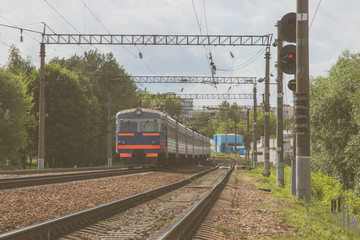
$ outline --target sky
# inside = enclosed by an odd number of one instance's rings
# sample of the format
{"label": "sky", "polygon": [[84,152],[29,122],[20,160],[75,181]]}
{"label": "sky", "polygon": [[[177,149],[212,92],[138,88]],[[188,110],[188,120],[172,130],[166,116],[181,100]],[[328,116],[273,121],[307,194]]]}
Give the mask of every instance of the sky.
{"label": "sky", "polygon": [[[277,29],[275,25],[287,12],[296,12],[296,0],[149,0],[13,0],[4,1],[0,9],[0,24],[13,26],[42,32],[46,23],[46,32],[66,33],[121,34],[142,34],[219,35],[260,35],[273,34],[273,40],[277,38]],[[94,50],[104,54],[112,52],[119,63],[130,75],[172,76],[176,75],[187,76],[211,76],[208,58],[210,51],[217,69],[216,76],[250,77],[263,78],[265,74],[265,47],[243,46],[228,47],[220,46],[165,46],[73,45],[46,45],[46,63],[55,57],[68,58],[75,54],[83,55],[85,51]],[[360,24],[360,1],[350,0],[309,0],[309,47],[310,77],[327,76],[327,72],[346,48],[355,53],[360,51],[360,31],[358,31]],[[41,34],[23,31],[23,42],[20,42],[21,30],[0,26],[0,66],[7,65],[10,44],[14,44],[21,52],[24,58],[28,57],[34,65],[39,66],[40,62],[39,55]],[[217,85],[191,84],[140,84],[139,88],[153,93],[162,92],[189,93],[212,94],[252,94],[253,85]],[[274,76],[269,80],[274,84],[276,80],[276,48],[272,47],[270,71]],[[221,101],[216,100],[194,100],[196,106],[218,105]],[[270,85],[270,101],[272,106],[276,106],[276,85]],[[284,104],[292,104],[292,92],[285,87],[284,88]],[[259,83],[257,101],[261,104],[264,88],[263,83]],[[240,105],[253,105],[252,100],[233,100]],[[284,86],[294,76],[284,74]],[[143,58],[138,58],[141,51]]]}

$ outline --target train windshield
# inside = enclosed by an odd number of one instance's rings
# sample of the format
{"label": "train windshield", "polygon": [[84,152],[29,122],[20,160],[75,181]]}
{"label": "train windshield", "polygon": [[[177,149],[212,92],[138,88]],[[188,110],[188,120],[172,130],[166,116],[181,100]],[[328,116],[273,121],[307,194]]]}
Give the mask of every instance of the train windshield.
{"label": "train windshield", "polygon": [[151,120],[143,121],[140,122],[140,131],[143,132],[158,132],[158,123],[156,119],[155,120]]}
{"label": "train windshield", "polygon": [[121,121],[120,124],[120,132],[137,132],[137,122],[135,121]]}

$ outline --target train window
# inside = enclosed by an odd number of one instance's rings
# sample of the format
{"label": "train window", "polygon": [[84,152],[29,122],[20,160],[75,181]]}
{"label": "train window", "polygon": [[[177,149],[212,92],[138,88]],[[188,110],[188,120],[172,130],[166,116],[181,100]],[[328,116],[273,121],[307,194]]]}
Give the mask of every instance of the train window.
{"label": "train window", "polygon": [[157,120],[151,120],[153,121],[148,120],[146,121],[141,121],[140,124],[140,131],[143,132],[158,132],[158,124]]}
{"label": "train window", "polygon": [[137,122],[127,121],[121,121],[120,124],[120,132],[137,132]]}
{"label": "train window", "polygon": [[166,127],[166,123],[167,122],[163,121],[161,123],[161,130],[160,131],[162,132],[166,132],[167,126]]}
{"label": "train window", "polygon": [[172,125],[168,125],[167,131],[168,129],[167,134],[168,134],[168,138],[175,139],[176,135],[175,129]]}

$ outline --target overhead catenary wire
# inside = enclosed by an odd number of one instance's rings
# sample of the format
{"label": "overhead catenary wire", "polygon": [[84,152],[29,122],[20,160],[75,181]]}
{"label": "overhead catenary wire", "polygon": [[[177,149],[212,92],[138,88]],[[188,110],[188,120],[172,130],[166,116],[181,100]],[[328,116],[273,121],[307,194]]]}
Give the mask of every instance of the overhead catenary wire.
{"label": "overhead catenary wire", "polygon": [[261,49],[258,52],[246,62],[239,65],[232,67],[234,68],[229,69],[223,68],[224,69],[220,68],[219,68],[216,70],[221,71],[232,71],[241,69],[245,67],[246,67],[251,64],[256,60],[265,52],[266,48],[265,47]]}
{"label": "overhead catenary wire", "polygon": [[[46,4],[58,14],[66,23],[74,29],[77,33],[81,34],[82,33],[69,22],[71,21],[69,21],[54,7],[47,1],[49,0],[44,0]],[[100,52],[102,52],[96,47],[95,45],[95,49]],[[84,53],[86,50],[81,46],[79,46],[83,49]]]}
{"label": "overhead catenary wire", "polygon": [[[99,23],[104,29],[108,34],[111,34],[109,30],[102,22],[97,16],[90,8],[85,2],[86,1],[82,0],[81,1],[84,5],[85,8],[89,10],[89,11]],[[139,58],[136,54],[135,54],[130,51],[130,50],[123,46],[120,46],[125,50],[132,56],[144,64],[149,71],[153,74],[155,74],[154,73],[149,66],[143,59],[141,54],[141,58],[139,53]],[[141,53],[141,50],[135,45],[135,46],[138,50],[138,52]]]}
{"label": "overhead catenary wire", "polygon": [[309,32],[314,21],[320,6],[322,0],[319,0],[319,2],[317,6],[316,10],[313,17],[309,27]]}
{"label": "overhead catenary wire", "polygon": [[77,33],[81,34],[81,32],[74,27],[61,13],[46,0],[44,0],[46,4],[56,12],[66,23],[74,29]]}
{"label": "overhead catenary wire", "polygon": [[[30,34],[28,33],[34,33],[39,34],[39,37],[43,32],[38,31],[26,28],[19,27],[22,26],[31,25],[35,25],[35,23],[27,24],[19,25],[17,25],[2,16],[0,16],[0,18],[1,18],[8,23],[12,25],[0,24],[0,26],[3,26],[15,29],[23,30],[25,35],[29,36],[29,37],[35,41],[40,42],[40,41],[41,40],[37,39]],[[63,51],[61,51],[51,46],[47,46],[50,48],[54,50],[70,56],[72,55]],[[33,60],[37,62],[39,62],[40,61],[35,58],[34,58],[30,55],[26,55],[25,53],[21,53],[24,54],[24,55],[29,57]],[[42,22],[40,23],[36,23],[37,24],[43,24],[55,34],[55,32],[46,24]]]}
{"label": "overhead catenary wire", "polygon": [[[26,57],[29,57],[33,60],[39,63],[40,63],[40,61],[36,59],[35,59],[21,51],[22,50],[19,50],[20,54],[21,54]],[[0,44],[1,43],[6,46],[10,48],[12,45],[6,43],[0,40]]]}
{"label": "overhead catenary wire", "polygon": [[[192,5],[196,19],[199,30],[201,35],[203,35],[201,26],[197,13],[196,8],[194,2],[194,0],[192,0]],[[205,46],[203,46],[204,48],[205,53],[207,61],[208,62],[211,73],[213,73],[212,68],[210,64],[210,52],[209,55]]]}
{"label": "overhead catenary wire", "polygon": [[[36,34],[41,34],[41,32],[30,29],[25,28],[21,28],[17,26],[16,27],[13,23],[1,16],[0,16],[1,18],[12,25],[10,25],[0,24],[0,26],[3,26],[15,29],[18,29],[25,32],[23,33],[29,36],[36,41],[38,40],[34,38],[29,34],[26,32],[38,33]],[[34,58],[30,55],[28,55],[23,52],[19,49],[19,52],[26,57],[28,57],[34,61],[40,63],[40,61]],[[13,46],[2,41],[1,42],[1,43],[9,47]]]}

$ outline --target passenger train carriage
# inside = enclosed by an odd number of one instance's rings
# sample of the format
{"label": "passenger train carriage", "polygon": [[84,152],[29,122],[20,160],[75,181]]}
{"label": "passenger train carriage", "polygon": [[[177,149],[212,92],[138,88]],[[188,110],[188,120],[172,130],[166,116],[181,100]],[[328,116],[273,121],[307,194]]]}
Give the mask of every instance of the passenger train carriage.
{"label": "passenger train carriage", "polygon": [[135,166],[144,166],[167,165],[188,162],[195,162],[199,160],[205,159],[210,156],[210,139],[190,129],[164,113],[156,110],[141,108],[125,110],[118,112],[116,116],[117,127],[116,138],[116,149],[120,156],[123,165],[131,168]]}

